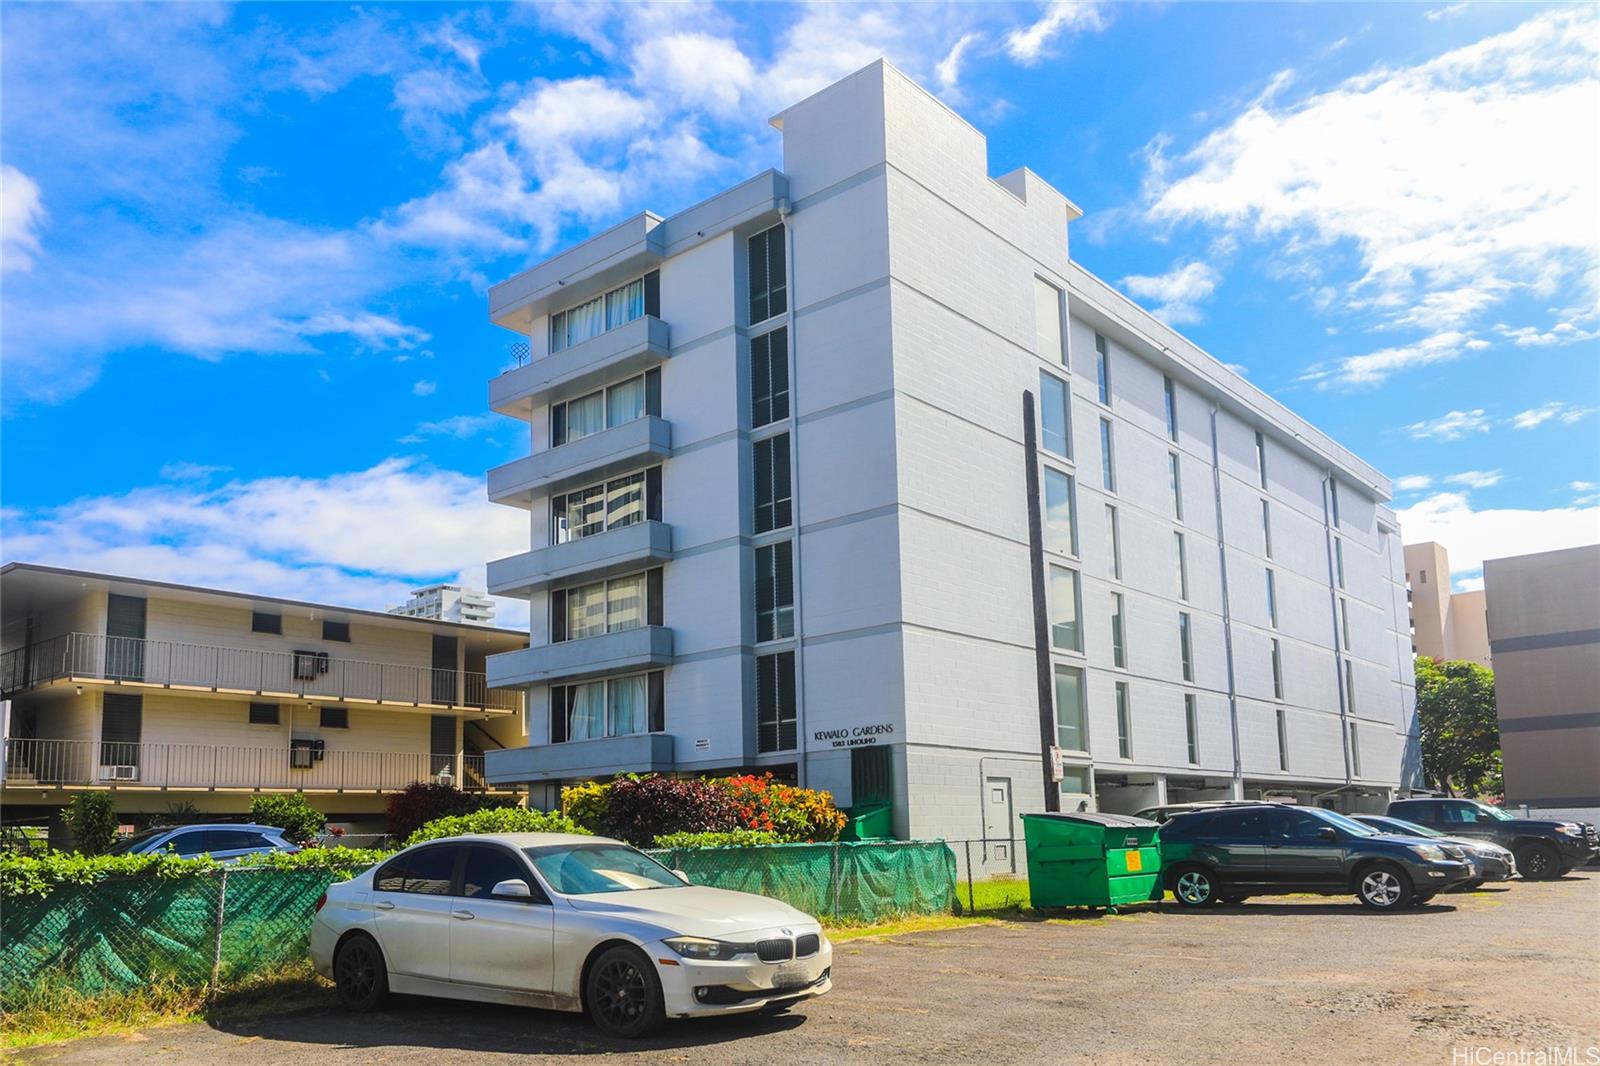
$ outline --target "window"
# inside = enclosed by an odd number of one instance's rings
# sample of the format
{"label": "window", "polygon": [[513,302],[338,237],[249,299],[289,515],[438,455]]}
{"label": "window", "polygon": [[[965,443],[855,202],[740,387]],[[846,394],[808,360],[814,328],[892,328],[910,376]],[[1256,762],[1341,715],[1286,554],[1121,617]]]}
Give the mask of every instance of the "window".
{"label": "window", "polygon": [[1335,528],[1341,528],[1338,486],[1338,482],[1330,478],[1328,484],[1332,523]]}
{"label": "window", "polygon": [[216,853],[266,848],[276,850],[272,844],[259,833],[246,830],[210,830],[205,833],[205,852]]}
{"label": "window", "polygon": [[553,743],[662,731],[664,727],[664,675],[660,670],[646,673],[566,685],[552,685],[550,689],[550,736]]}
{"label": "window", "polygon": [[1081,669],[1057,665],[1055,669],[1055,685],[1057,724],[1057,743],[1062,748],[1071,751],[1087,751],[1085,700],[1083,688],[1083,673]]}
{"label": "window", "polygon": [[328,641],[349,643],[351,639],[349,622],[324,620],[322,626],[322,639]]}
{"label": "window", "polygon": [[758,752],[763,753],[791,750],[797,747],[797,724],[795,670],[795,656],[791,650],[775,654],[756,656],[756,704]]}
{"label": "window", "polygon": [[348,708],[341,706],[319,706],[320,728],[329,729],[349,729]]}
{"label": "window", "polygon": [[1279,763],[1280,771],[1288,771],[1289,767],[1287,726],[1287,711],[1282,707],[1276,709],[1276,725]]}
{"label": "window", "polygon": [[1199,759],[1197,698],[1193,693],[1184,694],[1184,704],[1186,731],[1187,753],[1187,762],[1191,765],[1198,765]]}
{"label": "window", "polygon": [[282,634],[282,614],[255,611],[257,612],[252,612],[252,632],[278,635]]}
{"label": "window", "polygon": [[756,578],[756,638],[758,642],[792,637],[794,633],[793,615],[794,611],[792,541],[784,541],[776,544],[759,547],[755,550]]}
{"label": "window", "polygon": [[1131,734],[1129,685],[1125,682],[1117,682],[1115,686],[1118,750],[1119,757],[1123,759],[1131,759]]}
{"label": "window", "polygon": [[1121,593],[1111,593],[1112,610],[1111,619],[1113,662],[1115,667],[1125,669],[1127,665],[1126,657],[1125,638],[1124,598]]}
{"label": "window", "polygon": [[1040,405],[1041,445],[1046,451],[1071,459],[1070,428],[1070,396],[1066,383],[1050,374],[1040,372]]}
{"label": "window", "polygon": [[471,898],[490,898],[493,887],[505,880],[519,880],[526,883],[540,902],[544,901],[534,879],[530,876],[522,859],[513,852],[501,847],[487,846],[470,846],[468,850],[460,896]]}
{"label": "window", "polygon": [[1341,597],[1339,601],[1339,606],[1342,640],[1344,649],[1348,651],[1351,647],[1348,600]]}
{"label": "window", "polygon": [[1082,652],[1083,648],[1079,604],[1079,576],[1077,571],[1063,567],[1050,566],[1050,603],[1052,615],[1052,644],[1059,649]]}
{"label": "window", "polygon": [[661,517],[661,471],[659,467],[652,468],[551,497],[552,544],[564,543],[647,520],[659,521]]}
{"label": "window", "polygon": [[1045,507],[1045,547],[1052,551],[1077,556],[1079,549],[1077,531],[1074,478],[1069,474],[1046,466],[1044,473]]}
{"label": "window", "polygon": [[1259,809],[1237,811],[1226,811],[1210,817],[1195,835],[1203,839],[1228,840],[1246,842],[1260,842],[1266,837],[1266,813]]}
{"label": "window", "polygon": [[787,311],[786,289],[785,229],[781,223],[749,238],[748,250],[749,322],[755,324]]}
{"label": "window", "polygon": [[655,368],[613,385],[573,399],[551,405],[551,447],[557,447],[646,416],[660,414],[660,370]]}
{"label": "window", "polygon": [[1110,420],[1102,418],[1100,422],[1100,435],[1102,466],[1102,484],[1104,489],[1109,492],[1116,492],[1114,471],[1113,432]]}
{"label": "window", "polygon": [[1194,682],[1191,628],[1191,615],[1187,612],[1178,612],[1181,674],[1183,681]]}
{"label": "window", "polygon": [[1176,591],[1179,599],[1185,601],[1189,600],[1189,587],[1186,556],[1186,548],[1185,535],[1181,532],[1175,532],[1174,536],[1176,563]]}
{"label": "window", "polygon": [[1164,377],[1163,381],[1166,424],[1169,439],[1175,442],[1178,440],[1177,409],[1174,383],[1170,377]]}
{"label": "window", "polygon": [[1064,364],[1068,361],[1063,341],[1061,290],[1036,276],[1035,280],[1037,353],[1043,358]]}
{"label": "window", "polygon": [[646,315],[659,316],[659,273],[653,272],[576,306],[550,315],[550,352],[555,353]]}
{"label": "window", "polygon": [[1117,508],[1113,505],[1108,504],[1105,508],[1107,541],[1109,553],[1110,575],[1113,579],[1122,580],[1122,560],[1120,546],[1120,533],[1119,518]]}
{"label": "window", "polygon": [[751,424],[754,429],[789,417],[789,385],[787,359],[787,328],[782,327],[750,339],[750,357],[752,408]]}
{"label": "window", "polygon": [[[1427,582],[1426,569],[1419,570],[1420,578],[1420,584],[1426,584]],[[1336,546],[1339,543],[1336,538],[1335,542]]]}
{"label": "window", "polygon": [[1354,720],[1348,723],[1349,744],[1352,773],[1352,777],[1361,777],[1360,748],[1358,729],[1358,725]]}
{"label": "window", "polygon": [[1264,490],[1268,488],[1268,483],[1264,435],[1258,431],[1255,435],[1255,451],[1259,485]]}
{"label": "window", "polygon": [[1280,641],[1276,638],[1272,638],[1270,642],[1270,656],[1274,699],[1280,700],[1284,699],[1284,677],[1282,667],[1281,650]]}
{"label": "window", "polygon": [[[1345,570],[1341,539],[1335,536],[1334,541],[1335,567],[1337,587],[1341,590],[1345,588]],[[1426,572],[1422,571],[1422,581],[1426,584]]]}
{"label": "window", "polygon": [[789,526],[792,520],[791,509],[789,434],[785,433],[754,442],[755,509],[754,516],[754,532],[761,533]]}
{"label": "window", "polygon": [[280,709],[278,704],[262,702],[250,702],[248,712],[248,724],[277,726],[280,722]]}
{"label": "window", "polygon": [[381,892],[405,892],[432,895],[449,895],[453,884],[455,867],[461,850],[455,845],[437,845],[405,853],[381,867],[374,876],[374,890]]}
{"label": "window", "polygon": [[1096,332],[1095,339],[1097,384],[1099,403],[1110,407],[1111,401],[1111,389],[1108,346],[1105,338]]}
{"label": "window", "polygon": [[1177,452],[1169,453],[1169,479],[1175,518],[1178,522],[1183,522],[1183,501],[1182,497],[1180,457]]}
{"label": "window", "polygon": [[1273,555],[1271,518],[1270,513],[1270,505],[1268,500],[1263,499],[1261,503],[1262,529],[1264,541],[1264,557],[1271,559]]}
{"label": "window", "polygon": [[1266,604],[1269,623],[1273,629],[1278,628],[1278,615],[1275,588],[1275,572],[1270,568],[1265,568],[1265,586]]}
{"label": "window", "polygon": [[1356,700],[1354,682],[1353,660],[1346,658],[1343,663],[1346,694],[1346,705],[1347,713],[1356,713]]}
{"label": "window", "polygon": [[208,834],[204,831],[191,831],[186,833],[179,834],[168,840],[161,849],[181,857],[194,857],[204,854],[207,850],[207,838]]}
{"label": "window", "polygon": [[554,591],[550,595],[551,623],[551,643],[557,643],[660,624],[663,617],[661,567],[647,571]]}

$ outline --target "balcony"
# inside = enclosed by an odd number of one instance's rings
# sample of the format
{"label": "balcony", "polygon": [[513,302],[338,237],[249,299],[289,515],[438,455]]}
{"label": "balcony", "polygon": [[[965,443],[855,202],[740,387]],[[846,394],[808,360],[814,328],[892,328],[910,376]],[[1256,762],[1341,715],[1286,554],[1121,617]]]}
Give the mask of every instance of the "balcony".
{"label": "balcony", "polygon": [[465,709],[516,714],[522,707],[520,692],[492,690],[483,673],[339,658],[320,651],[267,651],[71,632],[0,656],[0,696],[7,697],[27,689],[56,682],[110,684],[293,699],[437,709]]}
{"label": "balcony", "polygon": [[490,656],[487,661],[489,684],[500,687],[518,687],[557,680],[575,679],[634,671],[670,664],[673,657],[673,630],[660,626],[645,626],[602,635],[537,646]]}
{"label": "balcony", "polygon": [[489,383],[490,405],[495,412],[528,421],[535,407],[583,395],[614,381],[640,372],[665,360],[669,355],[670,331],[667,323],[656,317],[642,317],[561,351],[541,357],[500,375]]}
{"label": "balcony", "polygon": [[583,577],[597,579],[636,570],[645,565],[672,559],[672,528],[660,521],[645,521],[496,560],[488,563],[488,589],[493,594],[523,597],[553,584]]}
{"label": "balcony", "polygon": [[675,768],[673,735],[664,733],[645,733],[498,750],[487,754],[486,773],[490,787],[505,786],[551,780],[596,778],[626,772],[665,772]]}
{"label": "balcony", "polygon": [[441,781],[445,770],[459,787],[471,791],[499,790],[486,781],[483,755],[329,750],[316,752],[308,748],[174,744],[103,743],[91,740],[7,738],[4,787],[14,789],[105,787],[138,789],[365,792],[397,792],[416,782]]}
{"label": "balcony", "polygon": [[488,476],[488,496],[491,501],[529,509],[535,496],[642,468],[671,454],[671,424],[658,416],[646,416],[557,447],[548,449],[490,470]]}

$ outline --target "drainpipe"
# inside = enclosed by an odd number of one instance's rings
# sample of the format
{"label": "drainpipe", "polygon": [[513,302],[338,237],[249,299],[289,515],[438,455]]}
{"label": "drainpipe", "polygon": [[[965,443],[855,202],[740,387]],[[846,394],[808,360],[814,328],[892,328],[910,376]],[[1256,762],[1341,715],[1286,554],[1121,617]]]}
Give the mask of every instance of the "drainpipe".
{"label": "drainpipe", "polygon": [[1341,743],[1344,759],[1344,788],[1353,784],[1353,767],[1350,746],[1349,711],[1342,656],[1350,650],[1342,646],[1342,630],[1339,617],[1339,601],[1335,561],[1334,532],[1331,518],[1330,491],[1333,475],[1331,470],[1325,470],[1322,482],[1322,501],[1324,514],[1325,550],[1330,602],[1330,613],[1333,636],[1334,662],[1339,703]]}
{"label": "drainpipe", "polygon": [[1056,743],[1045,575],[1042,549],[1042,529],[1034,393],[1025,390],[1022,395],[1023,429],[1034,637],[1043,787],[1046,812],[1059,812],[1061,808],[1060,785],[1053,777],[1051,750]]}
{"label": "drainpipe", "polygon": [[784,230],[788,307],[788,362],[790,401],[790,456],[793,559],[795,642],[795,675],[797,750],[797,782],[800,787],[807,787],[808,776],[804,656],[804,645],[801,516],[802,495],[798,490],[800,475],[798,438],[800,425],[798,395],[797,353],[798,345],[797,328],[798,324],[792,228],[787,224],[793,209],[786,196],[778,201],[778,211]]}
{"label": "drainpipe", "polygon": [[1232,747],[1232,792],[1235,799],[1243,799],[1243,785],[1236,683],[1232,635],[1231,606],[1226,558],[1217,425],[1218,406],[1214,401],[1209,407],[1214,503],[1219,558],[1229,713]]}

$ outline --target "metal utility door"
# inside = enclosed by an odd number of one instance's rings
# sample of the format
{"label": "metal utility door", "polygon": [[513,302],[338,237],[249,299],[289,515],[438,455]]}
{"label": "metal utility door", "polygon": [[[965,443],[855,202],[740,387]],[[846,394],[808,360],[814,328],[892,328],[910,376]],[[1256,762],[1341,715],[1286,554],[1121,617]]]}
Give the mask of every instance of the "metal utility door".
{"label": "metal utility door", "polygon": [[143,598],[109,594],[106,633],[106,676],[113,679],[142,681],[144,677],[143,665],[146,630],[146,600]]}
{"label": "metal utility door", "polygon": [[1014,871],[1016,867],[1014,852],[1014,819],[1011,778],[1007,777],[986,777],[984,791],[985,795],[984,804],[986,851],[985,860],[1008,862]]}

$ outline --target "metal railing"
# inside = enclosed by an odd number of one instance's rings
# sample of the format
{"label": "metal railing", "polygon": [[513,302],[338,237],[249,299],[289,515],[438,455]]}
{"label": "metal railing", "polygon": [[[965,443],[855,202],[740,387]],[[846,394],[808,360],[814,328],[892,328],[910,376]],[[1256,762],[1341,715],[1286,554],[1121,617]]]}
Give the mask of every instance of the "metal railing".
{"label": "metal railing", "polygon": [[520,691],[490,688],[483,673],[339,658],[319,650],[270,651],[83,633],[69,633],[0,655],[0,697],[60,679],[110,680],[301,699],[350,700],[418,706],[467,707],[475,709],[517,711],[522,707]]}
{"label": "metal railing", "polygon": [[4,785],[9,788],[84,786],[196,789],[398,791],[415,782],[441,781],[441,770],[447,770],[456,787],[471,791],[489,791],[481,755],[329,750],[300,746],[261,747],[190,744],[105,742],[88,740],[7,738]]}

